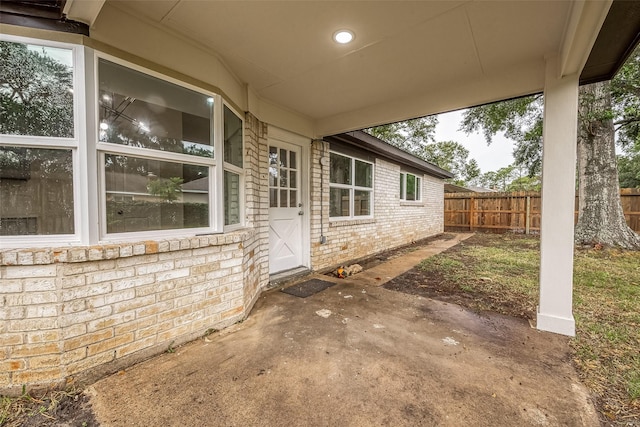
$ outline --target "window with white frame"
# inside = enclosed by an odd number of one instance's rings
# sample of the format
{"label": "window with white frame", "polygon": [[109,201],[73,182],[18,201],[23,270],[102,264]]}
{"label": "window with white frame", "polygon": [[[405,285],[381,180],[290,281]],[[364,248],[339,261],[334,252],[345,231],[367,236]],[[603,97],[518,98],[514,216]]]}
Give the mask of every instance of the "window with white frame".
{"label": "window with white frame", "polygon": [[400,200],[405,201],[421,201],[422,178],[416,175],[410,173],[406,173],[402,172],[400,175]]}
{"label": "window with white frame", "polygon": [[[222,232],[225,228],[242,226],[244,172],[243,157],[243,120],[220,96],[200,89],[81,46],[2,35],[0,43],[0,166],[0,247],[36,246],[59,243],[94,244],[102,240],[150,238],[173,235]],[[86,217],[92,212],[97,213],[99,221]],[[87,99],[96,99],[95,103],[87,104]],[[90,159],[97,159],[97,169]]]}
{"label": "window with white frame", "polygon": [[78,144],[77,118],[78,102],[75,92],[78,81],[76,70],[76,47],[59,43],[43,44],[8,39],[0,40],[0,135],[0,235],[5,239],[18,238],[25,242],[49,238],[59,241],[75,240],[78,232],[76,202],[77,197],[76,172]]}
{"label": "window with white frame", "polygon": [[343,219],[369,217],[373,216],[373,164],[365,161],[341,154],[330,152],[330,218],[335,219],[339,218]]}
{"label": "window with white frame", "polygon": [[103,232],[107,234],[183,229],[200,229],[204,231],[215,229],[210,187],[215,180],[214,128],[214,97],[195,91],[99,57],[98,62],[98,82],[99,149],[103,176],[104,209],[103,214]]}
{"label": "window with white frame", "polygon": [[241,213],[243,165],[243,125],[242,120],[225,104],[224,109],[224,202],[224,226],[231,226],[241,224]]}

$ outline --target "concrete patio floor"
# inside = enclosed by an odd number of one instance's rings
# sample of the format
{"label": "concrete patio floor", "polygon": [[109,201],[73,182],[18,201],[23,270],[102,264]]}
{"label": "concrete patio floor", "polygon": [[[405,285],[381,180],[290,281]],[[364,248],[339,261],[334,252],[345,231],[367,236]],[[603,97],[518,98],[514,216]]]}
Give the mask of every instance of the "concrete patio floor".
{"label": "concrete patio floor", "polygon": [[[97,419],[104,426],[338,426],[399,425],[488,426],[540,425],[561,426],[599,426],[598,418],[585,388],[580,384],[569,357],[568,338],[532,329],[526,321],[494,314],[477,315],[456,305],[387,290],[367,279],[364,272],[327,289],[304,300],[272,289],[262,295],[248,319],[225,330],[196,341],[99,381],[88,389]],[[405,258],[393,264],[379,265],[380,271],[395,272],[396,264],[409,261]]]}

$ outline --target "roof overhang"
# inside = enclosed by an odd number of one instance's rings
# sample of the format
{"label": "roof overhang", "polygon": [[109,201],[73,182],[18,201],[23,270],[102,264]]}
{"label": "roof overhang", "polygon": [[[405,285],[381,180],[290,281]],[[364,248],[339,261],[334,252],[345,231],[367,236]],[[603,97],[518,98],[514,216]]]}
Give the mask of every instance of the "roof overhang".
{"label": "roof overhang", "polygon": [[586,84],[609,80],[614,76],[632,52],[640,40],[640,2],[615,0],[611,6],[586,63],[580,75],[580,84]]}
{"label": "roof overhang", "polygon": [[87,23],[76,21],[66,19],[65,7],[74,0],[2,0],[0,3],[0,23],[33,28],[79,34],[89,36],[89,26]]}
{"label": "roof overhang", "polygon": [[416,157],[401,150],[363,131],[352,131],[350,132],[329,136],[324,138],[327,142],[338,141],[353,146],[365,149],[380,156],[403,165],[407,165],[424,172],[429,175],[442,179],[453,178],[453,174],[433,164]]}
{"label": "roof overhang", "polygon": [[[462,0],[410,2],[398,1],[361,2],[347,1],[330,2],[242,1],[231,2],[184,0],[55,0],[64,17],[54,22],[78,21],[90,26],[92,42],[142,65],[155,65],[214,87],[241,110],[253,112],[261,121],[311,137],[319,137],[541,92],[544,88],[547,59],[558,57],[558,76],[579,75],[582,84],[611,78],[638,41],[640,2],[620,0],[535,1],[484,1]],[[16,25],[33,26],[26,13],[5,12],[10,5],[48,3],[43,0],[4,0],[0,20]],[[340,46],[331,40],[334,32],[343,27],[356,32],[354,43]]]}

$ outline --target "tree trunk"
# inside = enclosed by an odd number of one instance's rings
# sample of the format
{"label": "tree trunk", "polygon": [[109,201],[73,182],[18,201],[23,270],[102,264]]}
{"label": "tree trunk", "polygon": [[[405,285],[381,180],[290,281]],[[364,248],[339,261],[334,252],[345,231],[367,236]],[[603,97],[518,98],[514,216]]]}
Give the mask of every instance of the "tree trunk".
{"label": "tree trunk", "polygon": [[626,223],[621,205],[614,137],[615,132],[611,114],[611,94],[609,82],[602,82],[580,87],[579,123],[577,144],[579,189],[579,214],[575,232],[575,240],[578,245],[594,245],[598,244],[636,250],[640,250],[640,236],[630,229]]}

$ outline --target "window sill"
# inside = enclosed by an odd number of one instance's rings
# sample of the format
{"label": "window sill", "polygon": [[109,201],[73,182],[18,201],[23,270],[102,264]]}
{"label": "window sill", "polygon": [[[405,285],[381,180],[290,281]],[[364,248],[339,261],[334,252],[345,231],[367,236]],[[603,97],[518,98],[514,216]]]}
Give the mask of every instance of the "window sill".
{"label": "window sill", "polygon": [[237,243],[241,243],[255,235],[255,229],[249,228],[242,229],[222,234],[194,236],[157,240],[150,240],[97,245],[43,248],[7,249],[0,250],[0,266],[12,266],[43,265],[59,263],[71,263],[110,260],[135,256],[170,252]]}
{"label": "window sill", "polygon": [[423,201],[400,201],[400,206],[420,207],[424,207],[425,205]]}
{"label": "window sill", "polygon": [[351,226],[369,224],[376,222],[375,218],[367,218],[365,219],[348,219],[330,220],[329,227],[334,227]]}

